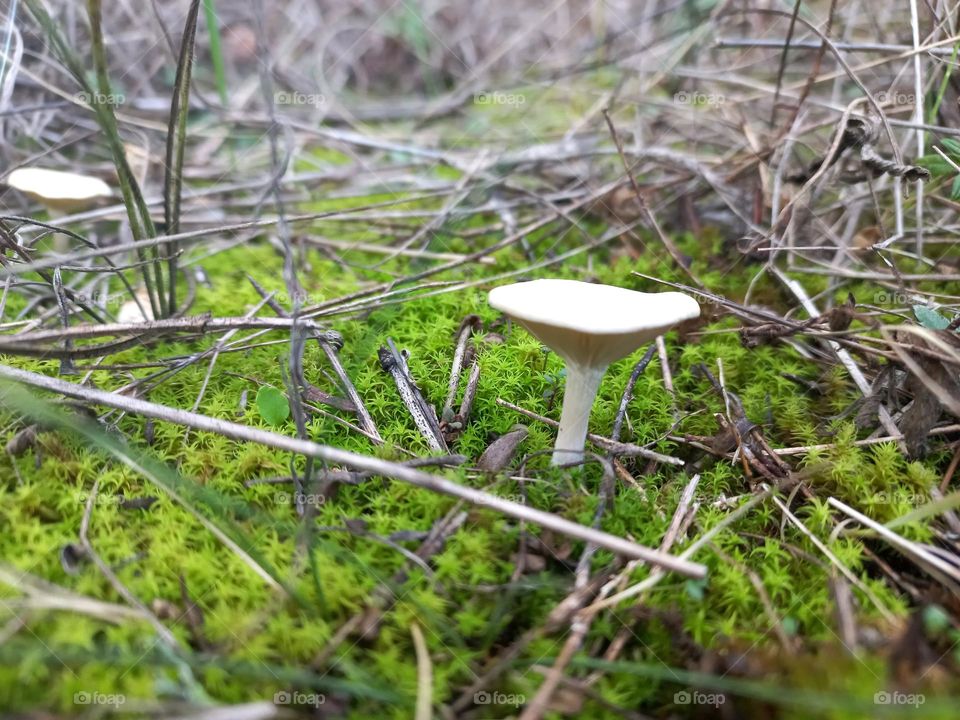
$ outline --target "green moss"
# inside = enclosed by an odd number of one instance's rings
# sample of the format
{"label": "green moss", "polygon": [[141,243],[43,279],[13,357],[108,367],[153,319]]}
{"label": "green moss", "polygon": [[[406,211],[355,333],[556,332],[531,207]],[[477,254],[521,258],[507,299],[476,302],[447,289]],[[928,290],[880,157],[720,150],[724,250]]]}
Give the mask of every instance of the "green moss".
{"label": "green moss", "polygon": [[[35,611],[17,637],[17,655],[0,663],[0,705],[14,709],[40,706],[76,712],[75,693],[122,694],[130,700],[177,696],[231,702],[267,698],[294,687],[353,696],[354,717],[410,717],[416,692],[416,665],[409,627],[421,624],[434,664],[434,701],[448,702],[479,673],[488,657],[545,619],[551,608],[569,593],[570,570],[551,558],[545,568],[513,582],[518,526],[482,508],[471,508],[467,523],[432,561],[432,577],[415,568],[398,586],[390,578],[409,566],[400,552],[370,538],[324,529],[361,519],[372,535],[428,530],[455,505],[451,499],[381,478],[346,487],[316,507],[315,531],[306,536],[291,507],[289,486],[246,483],[289,473],[291,458],[268,448],[156,422],[149,447],[143,419],[108,416],[140,448],[175,468],[243,529],[263,558],[279,570],[298,600],[280,596],[182,506],[104,453],[68,436],[45,432],[33,452],[0,462],[0,558],[74,592],[117,604],[124,601],[101,573],[88,563],[72,576],[60,566],[59,549],[77,539],[86,497],[98,480],[100,495],[92,516],[89,540],[127,588],[146,605],[182,604],[181,578],[205,616],[200,641],[184,620],[164,620],[180,642],[195,647],[182,659],[158,651],[150,625],[129,621],[114,624],[62,612]],[[819,497],[799,504],[796,515],[888,608],[904,614],[907,600],[873,578],[862,538],[830,539],[836,521],[823,499],[833,494],[883,522],[922,504],[942,459],[907,463],[893,443],[861,447],[851,420],[833,418],[856,398],[841,370],[820,370],[783,344],[746,349],[725,319],[682,344],[667,336],[676,395],[665,392],[656,360],[638,381],[622,439],[685,455],[682,445],[663,438],[679,416],[678,434],[713,436],[724,402],[696,368],[701,364],[716,375],[720,359],[726,384],[774,447],[831,442],[833,447],[793,459]],[[670,579],[649,592],[644,604],[653,612],[677,612],[690,641],[712,650],[734,643],[759,652],[774,648],[768,610],[809,648],[834,648],[829,562],[812,542],[766,503],[714,540],[730,562],[708,548],[697,556],[711,571],[701,589]],[[463,316],[476,312],[488,325],[500,319],[486,304],[484,278],[522,266],[521,255],[505,251],[489,266],[471,266],[433,279],[479,281],[475,287],[383,304],[363,316],[333,316],[328,323],[344,335],[343,361],[387,443],[379,448],[327,416],[310,419],[311,439],[350,450],[401,459],[428,451],[375,354],[388,337],[410,353],[410,368],[428,400],[439,405],[445,395],[455,332]],[[517,326],[502,325],[503,343],[484,346],[473,419],[453,449],[473,459],[521,417],[496,403],[499,397],[556,419],[560,409],[562,363]],[[260,383],[283,388],[284,344],[221,353],[198,409],[203,414],[267,428],[252,402]],[[194,311],[241,316],[261,299],[246,279],[248,273],[286,305],[279,258],[266,242],[255,242],[202,260],[214,287],[198,287]],[[646,474],[643,462],[627,462],[640,487],[620,484],[602,528],[652,546],[659,545],[689,477],[672,467]],[[418,261],[347,250],[343,266],[309,251],[310,271],[301,278],[313,305],[424,266]],[[527,463],[529,504],[589,524],[596,510],[600,470],[595,464],[569,474],[551,470],[545,453]],[[656,289],[633,271],[684,280],[650,254],[630,261],[599,253],[590,273],[573,264],[543,272],[553,276],[589,278],[636,289]],[[882,687],[882,657],[869,655],[832,673],[787,667],[781,679],[810,690],[825,676],[831,689],[866,698]],[[716,498],[743,495],[752,489],[740,466],[721,461],[703,465],[698,493],[697,531],[708,530],[729,512],[711,505]],[[113,390],[156,371],[133,366],[193,353],[214,343],[207,339],[136,347],[111,359],[130,371],[92,370],[91,383]],[[389,583],[394,601],[375,634],[361,643],[349,638],[314,675],[305,671],[346,620],[366,607],[381,584]],[[608,703],[663,710],[676,687],[614,669],[595,686]],[[559,634],[533,641],[498,685],[499,691],[533,697],[541,676],[520,670],[557,654]],[[689,661],[670,630],[648,622],[626,660],[682,665]],[[611,366],[593,410],[591,429],[607,435],[638,353]],[[191,408],[207,372],[207,359],[172,374],[150,392],[153,402]],[[711,288],[735,298],[755,269],[720,271],[697,259]],[[630,622],[627,605],[597,619],[587,645],[600,648]],[[307,379],[330,391],[323,352],[308,343],[304,363]],[[311,200],[303,210],[341,209],[393,197]],[[548,428],[532,422],[525,452],[548,450],[554,437]],[[318,222],[316,231],[376,243],[377,234]],[[860,624],[882,624],[878,609],[855,588]],[[58,363],[6,358],[16,366],[55,375]],[[469,245],[452,233],[429,249],[457,253]],[[808,395],[784,374],[798,375],[821,384],[823,396]],[[117,499],[159,496],[148,510],[125,510]],[[483,488],[491,479],[457,470],[450,477]],[[501,496],[518,497],[522,488],[505,478],[494,487]],[[743,568],[755,572],[773,607],[765,607]],[[610,717],[601,704],[587,700],[582,717]],[[757,296],[776,303],[778,290],[763,281],[756,286]],[[929,540],[927,527],[917,524],[902,529],[912,539]],[[302,171],[341,160],[319,152]],[[541,249],[556,240],[546,230],[530,239]],[[12,416],[0,416],[5,439],[15,431]],[[693,237],[684,237],[682,249],[699,257]],[[497,240],[487,237],[471,239],[470,250]],[[389,702],[370,695],[390,691],[400,698]],[[807,275],[807,288],[815,293],[821,280]],[[707,235],[719,256],[720,238]],[[279,430],[293,435],[292,420]],[[610,558],[599,552],[595,567]]]}

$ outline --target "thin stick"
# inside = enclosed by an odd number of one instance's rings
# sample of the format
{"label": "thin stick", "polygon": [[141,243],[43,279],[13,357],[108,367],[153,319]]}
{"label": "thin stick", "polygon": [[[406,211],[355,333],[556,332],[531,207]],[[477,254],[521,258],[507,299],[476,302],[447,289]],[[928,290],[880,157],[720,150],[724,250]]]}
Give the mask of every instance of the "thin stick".
{"label": "thin stick", "polygon": [[22,606],[29,609],[64,611],[85,615],[107,622],[118,624],[123,620],[149,620],[149,617],[136,608],[102,601],[75,593],[65,588],[33,576],[19,568],[0,561],[0,582],[26,595],[26,599],[4,597],[3,605],[10,608]]}
{"label": "thin stick", "polygon": [[571,624],[571,631],[553,664],[547,671],[544,681],[538,689],[537,693],[521,714],[519,720],[540,720],[548,708],[549,703],[562,678],[566,667],[580,648],[588,632],[593,617],[584,617],[578,614],[574,618]]}
{"label": "thin stick", "polygon": [[440,452],[449,452],[433,406],[426,401],[409,371],[405,356],[397,350],[391,338],[387,338],[388,345],[380,348],[378,355],[382,369],[392,376],[399,394],[418,428],[432,450]]}
{"label": "thin stick", "polygon": [[669,359],[666,348],[665,342],[662,335],[656,338],[655,343],[661,367],[664,387],[675,404],[675,395],[671,370],[669,366]]}
{"label": "thin stick", "polygon": [[99,478],[95,483],[88,497],[79,532],[79,539],[85,554],[97,567],[118,594],[122,597],[134,608],[151,624],[161,640],[174,650],[181,648],[181,644],[169,629],[123,584],[110,567],[99,555],[94,549],[89,540],[88,534],[89,524],[93,508],[97,500],[99,485]]}
{"label": "thin stick", "polygon": [[[753,496],[726,516],[697,539],[678,556],[686,559],[693,555],[730,525],[742,517],[755,506],[759,504],[772,495],[772,491],[767,490]],[[666,575],[659,567],[641,581],[614,595],[596,601],[590,606],[584,609],[584,612],[598,612],[607,607],[611,607],[623,601],[634,597],[657,585]],[[616,577],[612,582],[619,584],[625,575]]]}
{"label": "thin stick", "polygon": [[458,330],[450,377],[448,383],[448,393],[440,416],[446,418],[453,407],[460,381],[464,362],[467,356],[468,343],[472,335],[480,329],[481,325],[480,317],[474,315],[469,315],[462,321]]}
{"label": "thin stick", "polygon": [[828,497],[828,504],[840,510],[855,520],[868,527],[899,551],[910,557],[946,585],[956,592],[958,583],[960,583],[960,570],[930,552],[918,543],[910,541],[852,508],[834,497]]}
{"label": "thin stick", "polygon": [[[917,145],[917,157],[924,156],[924,130],[919,126],[923,124],[924,119],[923,112],[924,107],[923,74],[920,53],[913,55],[914,83],[914,121],[918,126],[916,131]],[[916,255],[923,257],[923,194],[924,188],[923,181],[917,179],[915,183],[916,201],[915,205],[916,219]],[[910,9],[913,47],[916,51],[920,47],[919,26],[917,0],[910,0]]]}
{"label": "thin stick", "polygon": [[[772,450],[779,456],[788,456],[822,451],[837,448],[837,443],[828,443],[784,448],[776,448]],[[883,436],[854,441],[850,444],[856,446],[866,446],[888,442],[898,442],[902,436]],[[951,434],[960,431],[960,423],[932,429],[927,433],[931,436]],[[685,441],[681,438],[672,435],[670,439],[680,442]]]}
{"label": "thin stick", "polygon": [[887,621],[894,622],[896,617],[865,584],[810,530],[788,508],[778,497],[772,494],[771,499],[777,505],[788,521],[792,524],[818,548],[838,569],[851,583],[865,594],[875,605]]}
{"label": "thin stick", "polygon": [[[835,341],[827,338],[826,343],[840,361],[864,397],[869,397],[872,392],[871,385],[848,351]],[[790,278],[778,268],[771,264],[769,268],[772,274],[789,290],[795,295],[811,318],[818,318],[821,314],[801,284]],[[888,433],[899,438],[898,444],[905,449],[901,434],[885,406],[881,404],[879,410],[880,421]]]}
{"label": "thin stick", "polygon": [[[286,318],[229,317],[217,318],[205,315],[132,323],[109,323],[94,325],[87,324],[74,326],[67,329],[37,331],[2,337],[0,351],[6,351],[5,347],[15,347],[20,344],[39,343],[47,341],[61,341],[67,339],[88,339],[107,336],[135,334],[139,335],[160,334],[173,331],[193,331],[202,333],[241,329],[278,329],[289,330],[294,324],[293,320]],[[296,325],[309,330],[324,330],[316,322],[298,318]]]}
{"label": "thin stick", "polygon": [[677,264],[698,286],[703,287],[702,283],[689,267],[682,254],[673,241],[663,230],[647,204],[640,190],[633,172],[626,158],[621,141],[607,109],[603,109],[602,113],[621,159],[625,171],[645,219],[653,229],[669,254]]}
{"label": "thin stick", "polygon": [[[338,334],[335,338],[328,333],[311,331],[311,335],[318,343],[328,360],[339,380],[342,388],[353,405],[360,426],[369,439],[378,445],[382,444],[382,439],[374,422],[339,358],[338,348],[342,346],[342,339]],[[289,314],[280,304],[274,301],[268,300],[268,305],[279,317],[288,318]],[[261,296],[269,297],[269,294],[248,274],[248,280]]]}
{"label": "thin stick", "polygon": [[[758,48],[783,50],[787,47],[793,49],[818,49],[823,45],[822,41],[781,38],[720,38],[714,43],[713,48],[721,49]],[[893,54],[918,55],[922,52],[926,54],[950,57],[953,53],[952,48],[932,47],[914,47],[910,45],[841,42],[834,41],[832,45],[839,50],[851,52],[867,52],[883,54]]]}
{"label": "thin stick", "polygon": [[68,397],[202,430],[243,442],[250,442],[371,472],[435,492],[448,495],[554,531],[560,534],[597,545],[625,557],[644,560],[687,577],[702,578],[706,576],[706,566],[686,561],[627,540],[571,521],[554,514],[538,510],[395,463],[332,447],[165,406],[135,398],[130,398],[21,370],[0,365],[0,378],[61,394]]}
{"label": "thin stick", "polygon": [[619,443],[622,427],[628,406],[633,397],[634,389],[637,381],[650,362],[656,349],[654,345],[650,345],[647,349],[641,359],[635,366],[632,371],[621,399],[611,434],[611,439]]}

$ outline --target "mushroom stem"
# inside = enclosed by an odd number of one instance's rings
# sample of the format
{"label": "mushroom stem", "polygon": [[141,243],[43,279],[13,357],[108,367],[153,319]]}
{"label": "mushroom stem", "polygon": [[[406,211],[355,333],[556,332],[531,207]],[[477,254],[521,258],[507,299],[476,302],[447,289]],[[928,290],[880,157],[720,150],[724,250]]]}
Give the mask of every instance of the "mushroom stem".
{"label": "mushroom stem", "polygon": [[552,464],[556,466],[577,462],[583,459],[586,438],[591,410],[602,378],[607,366],[590,366],[568,361],[566,365],[567,377],[558,435],[552,457]]}

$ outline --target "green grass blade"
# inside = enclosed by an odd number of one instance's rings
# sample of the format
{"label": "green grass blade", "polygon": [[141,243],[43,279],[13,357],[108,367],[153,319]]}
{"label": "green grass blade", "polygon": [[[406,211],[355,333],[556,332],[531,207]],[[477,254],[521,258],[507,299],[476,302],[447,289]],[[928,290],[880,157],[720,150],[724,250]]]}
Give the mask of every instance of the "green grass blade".
{"label": "green grass blade", "polygon": [[[133,236],[138,240],[156,237],[156,231],[138,183],[127,161],[125,151],[112,105],[110,85],[106,73],[106,59],[103,38],[99,21],[99,3],[95,0],[89,2],[93,54],[98,78],[96,89],[88,80],[84,64],[66,41],[60,30],[40,0],[25,0],[27,9],[41,27],[49,44],[58,58],[72,75],[85,94],[99,126],[107,140],[117,174],[121,192]],[[151,278],[150,265],[143,265],[141,270],[154,314],[160,318],[160,307],[156,290],[157,266],[153,266],[154,274]],[[138,251],[139,260],[143,263],[149,260],[143,251]]]}
{"label": "green grass blade", "polygon": [[[947,90],[949,86],[949,82],[960,51],[960,44],[955,44],[949,62],[944,65],[943,75],[940,82],[934,102],[927,115],[927,124],[932,125],[936,123],[937,116]],[[922,102],[919,98],[915,102]]]}
{"label": "green grass blade", "polygon": [[[192,0],[187,16],[182,37],[174,88],[172,97],[167,138],[164,186],[164,212],[167,235],[176,235],[180,230],[180,210],[183,180],[183,167],[189,109],[189,96],[200,0]],[[176,313],[176,293],[178,244],[170,245],[168,261],[169,290],[167,314],[171,316]]]}
{"label": "green grass blade", "polygon": [[[87,5],[91,36],[91,48],[98,87],[98,92],[91,95],[91,103],[95,108],[109,143],[129,216],[139,215],[139,223],[130,222],[135,239],[156,238],[156,230],[137,181],[129,166],[113,107],[109,100],[113,96],[109,80],[105,44],[102,28],[100,0],[89,0]],[[149,282],[151,266],[145,266],[143,272],[153,312],[156,317],[163,317],[162,300],[164,283],[160,266],[158,249],[152,248],[153,283]]]}
{"label": "green grass blade", "polygon": [[301,667],[275,664],[265,660],[250,661],[225,659],[208,654],[196,653],[184,653],[182,658],[171,658],[162,645],[155,644],[145,649],[138,649],[132,652],[119,650],[114,646],[106,645],[92,649],[64,643],[50,646],[34,641],[16,638],[0,646],[0,666],[20,666],[26,659],[52,668],[65,667],[83,669],[93,662],[128,672],[134,664],[160,669],[175,667],[182,661],[197,673],[217,669],[231,676],[254,682],[261,682],[281,687],[290,686],[302,691],[309,689],[395,704],[404,702],[405,698],[382,680],[365,677],[361,680],[343,679],[324,673],[312,672]]}
{"label": "green grass blade", "polygon": [[209,49],[213,66],[216,86],[221,104],[226,108],[229,103],[229,99],[221,39],[218,20],[213,0],[203,0],[205,19],[209,36]]}
{"label": "green grass blade", "polygon": [[891,529],[905,525],[913,522],[917,522],[954,510],[960,506],[960,490],[958,490],[925,504],[906,514],[898,517],[886,523],[886,527]]}

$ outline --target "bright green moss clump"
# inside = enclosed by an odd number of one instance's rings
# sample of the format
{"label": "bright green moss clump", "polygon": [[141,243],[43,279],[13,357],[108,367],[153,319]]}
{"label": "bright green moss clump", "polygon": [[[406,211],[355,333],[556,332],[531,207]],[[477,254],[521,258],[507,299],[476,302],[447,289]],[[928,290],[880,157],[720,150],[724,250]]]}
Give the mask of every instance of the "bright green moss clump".
{"label": "bright green moss clump", "polygon": [[[570,589],[571,569],[556,559],[513,581],[518,525],[481,508],[469,508],[469,519],[432,561],[429,576],[382,540],[396,533],[426,532],[455,505],[451,499],[378,478],[339,491],[315,505],[315,521],[307,533],[290,505],[291,486],[248,482],[288,475],[291,459],[282,453],[159,422],[124,416],[117,427],[145,452],[173,467],[222,513],[239,524],[260,555],[286,581],[290,596],[275,591],[180,504],[104,453],[61,433],[43,433],[34,451],[0,461],[0,557],[25,572],[91,598],[123,605],[123,598],[89,562],[67,575],[58,557],[62,546],[76,542],[87,496],[100,481],[89,534],[92,545],[132,594],[159,616],[187,651],[179,656],[160,643],[148,622],[125,619],[115,623],[71,613],[4,606],[16,594],[1,584],[0,628],[18,611],[28,624],[0,648],[0,707],[46,707],[75,712],[84,697],[124,696],[128,707],[162,697],[239,703],[290,692],[322,694],[326,703],[346,703],[355,717],[410,718],[416,691],[416,664],[409,626],[420,624],[433,658],[435,703],[450,702],[496,652],[542,621]],[[886,609],[902,617],[906,601],[870,575],[864,547],[857,539],[828,540],[833,525],[822,499],[834,494],[882,521],[917,507],[936,474],[936,463],[906,462],[893,444],[857,448],[851,419],[831,419],[854,398],[844,381],[804,360],[786,345],[744,348],[727,320],[679,344],[674,334],[668,340],[676,396],[665,392],[656,360],[637,383],[622,438],[693,458],[665,434],[713,436],[723,404],[698,365],[715,374],[720,360],[726,383],[774,447],[837,442],[837,448],[791,459],[820,497],[798,509],[798,517],[863,581]],[[756,508],[697,557],[711,568],[706,584],[669,579],[652,590],[639,610],[628,606],[598,618],[586,645],[597,648],[628,626],[638,639],[593,688],[606,703],[667,712],[678,685],[636,670],[644,662],[687,667],[698,653],[738,647],[745,653],[776,654],[771,614],[786,635],[810,650],[835,647],[829,563],[811,542],[767,503]],[[375,353],[388,337],[410,352],[410,367],[426,397],[439,406],[445,395],[455,332],[464,315],[477,313],[489,327],[500,319],[485,303],[486,284],[379,308],[360,317],[332,317],[329,324],[344,335],[343,361],[387,443],[380,448],[329,417],[313,416],[308,434],[319,442],[399,460],[428,452]],[[563,364],[518,327],[496,326],[505,342],[483,346],[481,380],[471,422],[453,449],[475,461],[490,442],[523,418],[495,403],[498,397],[552,417],[559,416]],[[253,400],[261,383],[281,388],[286,346],[275,343],[221,354],[198,408],[200,413],[266,428]],[[645,462],[627,463],[638,485],[619,484],[601,527],[651,546],[659,545],[689,476],[671,467],[644,474]],[[215,286],[199,288],[195,311],[240,316],[260,299],[245,277],[248,271],[268,290],[282,292],[279,257],[265,243],[228,251],[203,262]],[[543,453],[526,466],[534,482],[499,479],[494,491],[589,524],[595,514],[600,473],[597,464],[570,474],[551,470]],[[801,658],[774,666],[781,681],[809,694],[828,688],[866,702],[886,684],[879,655],[854,660],[835,653],[826,665]],[[350,253],[355,271],[310,253],[311,270],[303,279],[312,304],[338,297],[399,268],[396,260],[370,273],[360,268],[383,257]],[[747,494],[752,489],[741,468],[720,460],[703,465],[697,497],[700,505],[691,537],[713,526],[730,512],[713,501]],[[560,634],[536,639],[495,686],[500,694],[533,697],[542,676],[527,668],[557,654]],[[373,590],[387,584],[391,601],[377,630],[362,642],[351,636],[309,670],[342,625],[373,601]],[[570,265],[541,274],[588,278],[639,289],[655,289],[631,273],[657,271],[653,258],[596,264],[590,274]],[[154,402],[189,409],[197,397],[207,370],[206,359],[171,376],[149,393]],[[601,387],[590,428],[607,435],[637,354],[611,367]],[[196,352],[214,339],[130,349],[113,362],[136,364]],[[308,343],[305,359],[306,378],[329,392],[323,353]],[[93,372],[94,384],[112,389],[156,369]],[[551,429],[531,421],[526,453],[551,448]],[[882,625],[880,609],[856,589],[860,623]],[[788,374],[816,381],[829,390],[822,398],[808,395]],[[185,590],[202,611],[202,624],[182,617]],[[580,717],[614,717],[602,702],[587,700]],[[6,358],[17,366],[56,374],[57,364]],[[523,260],[509,253],[483,273],[511,270]],[[450,476],[479,488],[491,479],[460,470]],[[130,509],[124,501],[157,497],[147,509]],[[16,430],[9,412],[2,417],[4,441]],[[362,521],[364,533],[342,533],[345,521]],[[749,569],[765,589],[767,608],[745,571]],[[928,539],[922,526],[904,530],[914,539]],[[563,562],[576,563],[581,547],[573,546]],[[510,715],[514,707],[490,708],[490,716]],[[292,419],[279,431],[294,434]],[[611,558],[598,552],[595,567]]]}

